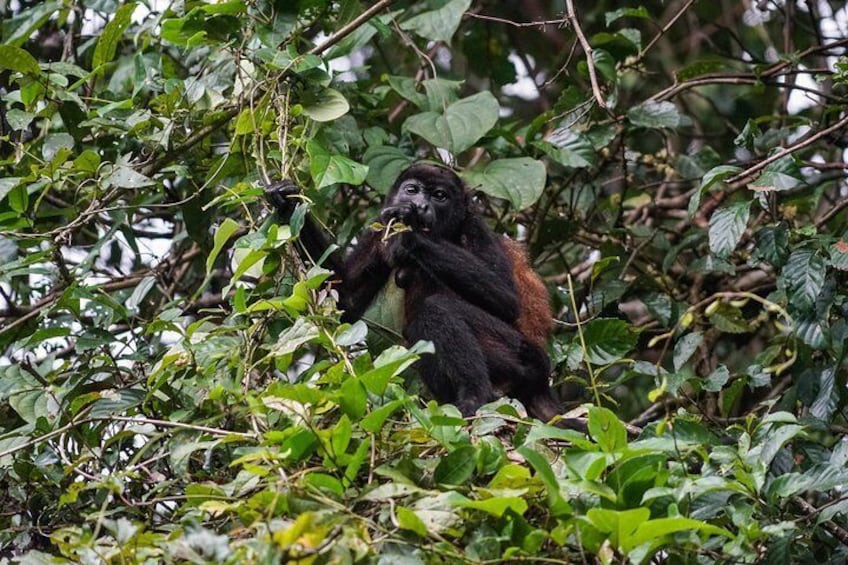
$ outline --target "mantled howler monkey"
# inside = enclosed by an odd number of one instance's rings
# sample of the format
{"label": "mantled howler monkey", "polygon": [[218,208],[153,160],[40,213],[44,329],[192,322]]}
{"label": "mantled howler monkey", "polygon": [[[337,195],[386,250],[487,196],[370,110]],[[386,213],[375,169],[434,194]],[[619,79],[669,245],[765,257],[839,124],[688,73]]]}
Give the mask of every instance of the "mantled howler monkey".
{"label": "mantled howler monkey", "polygon": [[[545,350],[552,319],[547,293],[518,244],[495,235],[471,206],[470,197],[461,179],[448,168],[431,164],[417,163],[403,171],[388,194],[380,215],[382,223],[401,222],[410,229],[385,237],[384,232],[366,228],[346,258],[337,252],[328,257],[327,264],[341,281],[337,289],[344,322],[359,319],[391,275],[404,293],[405,321],[404,336],[407,341],[428,340],[434,344],[435,354],[425,354],[416,365],[427,387],[439,402],[454,403],[466,417],[481,405],[497,398],[496,389],[523,402],[531,416],[548,421],[560,412],[549,385],[550,362]],[[290,219],[296,200],[288,198],[299,190],[288,180],[266,189],[267,198],[286,222]],[[324,232],[308,217],[299,239],[312,258],[319,258],[329,246]]]}

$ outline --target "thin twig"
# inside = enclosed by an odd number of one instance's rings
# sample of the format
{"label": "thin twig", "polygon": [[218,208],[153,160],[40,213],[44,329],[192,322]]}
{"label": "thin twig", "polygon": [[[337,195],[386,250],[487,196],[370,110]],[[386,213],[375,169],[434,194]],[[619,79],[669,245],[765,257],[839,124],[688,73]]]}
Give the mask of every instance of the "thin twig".
{"label": "thin twig", "polygon": [[607,110],[608,108],[601,92],[596,73],[593,57],[594,51],[583,32],[575,13],[573,0],[566,0],[567,15],[568,19],[571,24],[586,55],[587,67],[593,94],[597,104],[603,109]]}
{"label": "thin twig", "polygon": [[317,55],[321,54],[340,41],[364,24],[376,14],[396,1],[394,0],[381,0],[349,23],[337,31],[323,43],[310,50],[309,54]]}
{"label": "thin twig", "polygon": [[787,147],[729,179],[728,178],[727,185],[734,185],[743,181],[766,167],[770,164],[784,157],[812,144],[823,137],[848,126],[848,113],[847,115],[831,126],[814,134],[799,142]]}
{"label": "thin twig", "polygon": [[517,28],[534,27],[538,27],[543,28],[549,25],[561,25],[566,21],[565,19],[551,20],[544,20],[529,22],[518,22],[493,16],[469,12],[467,15],[468,17],[500,23],[512,26]]}
{"label": "thin twig", "polygon": [[640,52],[636,60],[641,60],[644,56],[667,32],[677,21],[697,0],[689,0],[664,26],[663,26],[660,31]]}

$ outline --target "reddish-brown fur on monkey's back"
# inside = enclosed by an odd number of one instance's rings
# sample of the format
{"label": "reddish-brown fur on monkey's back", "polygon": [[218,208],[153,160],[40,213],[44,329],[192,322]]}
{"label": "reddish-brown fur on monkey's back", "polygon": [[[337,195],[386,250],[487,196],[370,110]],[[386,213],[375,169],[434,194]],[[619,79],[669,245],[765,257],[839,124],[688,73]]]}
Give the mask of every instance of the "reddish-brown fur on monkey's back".
{"label": "reddish-brown fur on monkey's back", "polygon": [[511,262],[519,299],[520,314],[516,324],[519,330],[528,340],[542,348],[546,348],[546,343],[551,331],[553,322],[549,296],[543,282],[531,267],[528,260],[523,246],[517,242],[502,238],[501,242],[504,252]]}

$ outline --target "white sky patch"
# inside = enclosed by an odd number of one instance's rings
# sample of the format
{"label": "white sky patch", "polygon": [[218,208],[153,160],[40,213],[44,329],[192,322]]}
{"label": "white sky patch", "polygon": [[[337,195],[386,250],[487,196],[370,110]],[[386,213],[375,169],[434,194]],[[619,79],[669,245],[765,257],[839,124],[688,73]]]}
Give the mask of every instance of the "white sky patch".
{"label": "white sky patch", "polygon": [[[508,59],[514,66],[516,70],[517,80],[510,84],[503,86],[502,92],[507,95],[512,96],[529,101],[539,98],[539,90],[536,82],[530,77],[529,70],[522,59],[513,51],[509,54]],[[529,64],[534,64],[533,59],[528,55]],[[545,77],[537,77],[542,79]]]}
{"label": "white sky patch", "polygon": [[[804,90],[798,89],[792,89],[790,93],[787,105],[787,110],[789,114],[797,114],[807,109],[821,104],[821,98],[809,91],[820,91],[820,86],[812,77],[809,73],[803,72],[796,75],[795,80],[795,85],[805,88]],[[806,67],[799,65],[799,70],[806,70]]]}

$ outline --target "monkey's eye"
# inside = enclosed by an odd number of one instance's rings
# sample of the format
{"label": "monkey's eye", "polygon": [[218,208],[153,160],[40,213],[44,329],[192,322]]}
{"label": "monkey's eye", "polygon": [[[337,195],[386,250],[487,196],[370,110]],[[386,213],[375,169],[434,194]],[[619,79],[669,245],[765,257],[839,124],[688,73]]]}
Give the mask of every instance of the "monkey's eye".
{"label": "monkey's eye", "polygon": [[420,187],[418,184],[414,183],[409,183],[404,186],[404,191],[408,194],[416,194],[420,192]]}
{"label": "monkey's eye", "polygon": [[446,190],[442,189],[438,189],[432,192],[432,198],[440,202],[445,202],[448,198],[448,194]]}

